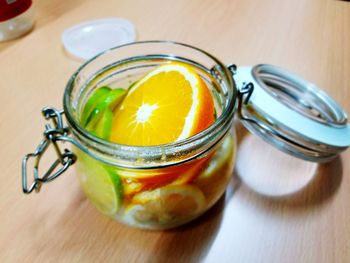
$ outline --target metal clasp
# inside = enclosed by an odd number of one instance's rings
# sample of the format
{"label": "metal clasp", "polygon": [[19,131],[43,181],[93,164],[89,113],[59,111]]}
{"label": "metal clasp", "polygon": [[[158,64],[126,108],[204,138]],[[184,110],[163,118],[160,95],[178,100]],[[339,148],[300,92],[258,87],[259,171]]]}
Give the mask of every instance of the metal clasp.
{"label": "metal clasp", "polygon": [[[237,90],[237,98],[238,100],[237,113],[240,119],[241,120],[250,122],[255,124],[259,126],[262,126],[257,121],[249,117],[244,115],[243,110],[244,105],[247,105],[252,94],[254,90],[254,84],[251,82],[243,82],[240,89]],[[237,74],[237,70],[238,68],[236,64],[229,64],[227,67],[230,72],[231,73],[233,78]],[[264,128],[266,127],[261,127]]]}
{"label": "metal clasp", "polygon": [[[55,179],[60,175],[66,171],[71,165],[75,163],[76,159],[76,155],[69,150],[65,148],[62,153],[58,145],[58,138],[67,137],[70,131],[68,127],[63,125],[63,121],[62,116],[64,112],[51,107],[47,107],[42,110],[43,117],[50,122],[45,125],[44,137],[34,152],[28,154],[23,158],[22,163],[22,184],[23,192],[27,194],[31,193],[35,189],[36,192],[39,192],[43,183],[49,182]],[[43,176],[39,176],[39,164],[41,158],[51,144],[54,146],[55,151],[57,155],[57,159],[52,163],[49,169],[45,172]],[[28,189],[27,184],[27,163],[30,158],[35,158],[33,173],[34,180]],[[60,164],[61,166],[57,171]]]}
{"label": "metal clasp", "polygon": [[243,103],[244,105],[248,104],[250,98],[254,90],[254,86],[253,83],[249,82],[250,83],[243,83],[242,89],[238,90],[238,110],[237,112],[241,120],[251,121],[255,121],[243,115]]}

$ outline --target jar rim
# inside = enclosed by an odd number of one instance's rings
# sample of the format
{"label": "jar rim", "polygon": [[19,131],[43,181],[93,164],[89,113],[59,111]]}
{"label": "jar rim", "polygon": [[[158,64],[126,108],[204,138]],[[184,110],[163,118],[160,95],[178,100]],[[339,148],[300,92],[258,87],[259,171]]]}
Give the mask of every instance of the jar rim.
{"label": "jar rim", "polygon": [[[227,67],[218,59],[202,49],[186,44],[173,41],[163,40],[151,40],[143,41],[133,42],[115,47],[107,50],[93,57],[80,66],[70,78],[66,86],[63,99],[63,104],[65,115],[74,135],[85,144],[93,148],[97,153],[108,153],[112,158],[124,153],[128,154],[127,159],[133,161],[146,157],[155,160],[162,158],[175,149],[181,151],[185,152],[195,145],[200,145],[203,140],[208,139],[209,134],[217,133],[223,136],[231,126],[236,105],[237,91],[236,85],[232,75]],[[134,45],[147,45],[150,44],[164,44],[184,47],[198,52],[214,61],[216,65],[221,69],[227,79],[231,91],[228,95],[227,101],[224,106],[221,115],[208,128],[188,138],[166,144],[151,146],[136,146],[120,144],[104,140],[92,134],[83,127],[74,115],[72,106],[73,100],[71,95],[78,75],[89,65],[97,59],[108,55],[108,53],[117,51],[123,48]],[[115,163],[114,161],[97,158],[106,163],[123,167],[131,167],[130,164]],[[204,152],[202,151],[192,156],[175,162],[177,164],[197,157]],[[162,164],[157,163],[156,166],[169,166],[166,163]],[[96,158],[96,154],[92,154],[88,149],[87,153]],[[151,162],[146,168],[154,168]],[[145,155],[139,153],[149,153]],[[131,168],[135,168],[133,164]],[[212,145],[207,150],[213,147]]]}

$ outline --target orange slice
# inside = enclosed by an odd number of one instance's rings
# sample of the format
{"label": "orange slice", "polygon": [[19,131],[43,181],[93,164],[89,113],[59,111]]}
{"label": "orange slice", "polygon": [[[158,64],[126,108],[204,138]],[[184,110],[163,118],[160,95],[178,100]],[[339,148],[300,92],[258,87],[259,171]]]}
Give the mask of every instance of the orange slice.
{"label": "orange slice", "polygon": [[118,109],[114,113],[112,129],[110,140],[117,143],[131,145],[148,146],[165,144],[185,139],[203,130],[209,126],[214,122],[214,102],[211,94],[207,86],[197,73],[189,66],[185,64],[172,62],[161,66],[148,73],[133,86]]}
{"label": "orange slice", "polygon": [[143,170],[137,170],[139,171],[124,169],[118,169],[117,174],[120,175],[124,183],[124,194],[130,196],[140,192],[150,190],[164,186],[169,184],[174,185],[182,185],[187,184],[194,180],[198,176],[200,175],[203,170],[207,165],[208,161],[210,160],[209,155],[201,159],[194,160],[188,163],[170,167],[166,167],[161,169]]}

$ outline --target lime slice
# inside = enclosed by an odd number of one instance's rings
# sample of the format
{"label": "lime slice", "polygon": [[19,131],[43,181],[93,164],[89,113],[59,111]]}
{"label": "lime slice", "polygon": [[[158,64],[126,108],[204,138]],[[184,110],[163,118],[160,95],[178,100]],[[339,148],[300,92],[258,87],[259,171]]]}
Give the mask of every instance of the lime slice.
{"label": "lime slice", "polygon": [[94,91],[94,92],[90,97],[84,106],[83,113],[82,112],[81,122],[83,126],[86,126],[88,117],[89,117],[92,111],[96,106],[99,102],[103,101],[111,90],[112,89],[106,86],[103,86]]}
{"label": "lime slice", "polygon": [[89,127],[90,129],[95,126],[102,116],[105,110],[109,107],[112,112],[116,106],[121,102],[126,94],[126,90],[125,90],[121,88],[116,88],[118,89],[111,90],[108,94],[103,96],[103,100],[99,100],[99,101],[95,107],[94,107],[86,121],[87,127],[88,128]]}
{"label": "lime slice", "polygon": [[112,216],[116,214],[120,207],[122,203],[122,182],[120,178],[116,173],[112,173],[105,167],[84,153],[79,156],[80,164],[79,166],[81,174],[80,179],[84,191],[90,200],[98,209],[98,210],[107,215]]}
{"label": "lime slice", "polygon": [[96,135],[97,136],[103,139],[108,140],[110,136],[111,130],[112,128],[113,114],[112,110],[108,107],[107,107],[104,112],[101,119],[97,123],[94,131]]}
{"label": "lime slice", "polygon": [[134,196],[132,200],[132,204],[127,207],[123,219],[124,222],[130,225],[145,228],[164,228],[176,226],[196,217],[202,212],[203,212],[206,206],[206,201],[204,195],[197,187],[188,185],[177,186],[173,185],[162,187],[152,191],[145,191]]}

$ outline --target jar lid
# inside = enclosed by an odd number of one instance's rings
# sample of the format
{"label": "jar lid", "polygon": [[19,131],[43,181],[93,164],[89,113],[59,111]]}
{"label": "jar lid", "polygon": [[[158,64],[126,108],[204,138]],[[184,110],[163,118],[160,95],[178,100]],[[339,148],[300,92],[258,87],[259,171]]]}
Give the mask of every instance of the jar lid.
{"label": "jar lid", "polygon": [[69,53],[78,58],[86,60],[91,58],[100,53],[113,47],[135,41],[136,35],[134,25],[128,20],[120,18],[107,18],[103,19],[93,20],[81,23],[65,30],[62,35],[62,41],[65,48]]}
{"label": "jar lid", "polygon": [[311,161],[321,162],[331,160],[350,145],[350,126],[347,122],[347,116],[344,110],[329,96],[315,85],[283,69],[270,65],[263,64],[252,67],[239,67],[234,75],[235,82],[240,90],[241,100],[241,107],[239,107],[239,112],[243,125],[251,132],[259,136],[269,143],[283,151],[299,158]]}

